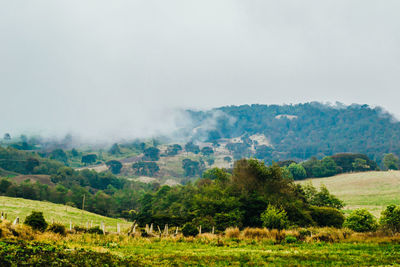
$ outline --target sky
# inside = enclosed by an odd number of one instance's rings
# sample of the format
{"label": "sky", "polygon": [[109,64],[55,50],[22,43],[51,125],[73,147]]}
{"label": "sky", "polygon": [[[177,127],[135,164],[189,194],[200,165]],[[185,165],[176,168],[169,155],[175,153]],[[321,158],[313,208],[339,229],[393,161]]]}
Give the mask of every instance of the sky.
{"label": "sky", "polygon": [[167,132],[186,121],[178,110],[184,108],[206,109],[226,105],[253,104],[287,104],[313,101],[369,104],[383,107],[400,119],[400,15],[400,0],[352,0],[279,1],[257,0],[247,1],[225,0],[200,1],[106,0],[38,0],[34,1],[0,0],[0,135],[4,132],[16,133],[25,132],[60,135],[69,132],[95,138],[143,136]]}

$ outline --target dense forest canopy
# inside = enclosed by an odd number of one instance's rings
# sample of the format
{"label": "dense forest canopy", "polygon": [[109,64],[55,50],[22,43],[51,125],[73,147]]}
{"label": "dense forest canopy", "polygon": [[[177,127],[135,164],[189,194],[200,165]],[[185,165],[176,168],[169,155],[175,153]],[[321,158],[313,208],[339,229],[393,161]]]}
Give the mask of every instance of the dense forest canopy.
{"label": "dense forest canopy", "polygon": [[[355,105],[346,106],[339,104],[332,106],[315,102],[302,104],[290,105],[254,105],[228,106],[205,111],[187,111],[195,123],[196,133],[195,138],[213,141],[223,138],[229,138],[257,134],[264,134],[270,142],[272,149],[268,152],[264,147],[259,150],[259,157],[268,161],[277,161],[289,159],[294,159],[298,161],[309,159],[313,156],[322,157],[344,152],[361,153],[368,155],[371,159],[380,163],[384,154],[389,153],[400,155],[400,124],[389,114],[379,107],[373,108],[367,105]],[[211,129],[204,126],[209,124],[213,117],[215,126]],[[244,148],[242,153],[246,153]]]}

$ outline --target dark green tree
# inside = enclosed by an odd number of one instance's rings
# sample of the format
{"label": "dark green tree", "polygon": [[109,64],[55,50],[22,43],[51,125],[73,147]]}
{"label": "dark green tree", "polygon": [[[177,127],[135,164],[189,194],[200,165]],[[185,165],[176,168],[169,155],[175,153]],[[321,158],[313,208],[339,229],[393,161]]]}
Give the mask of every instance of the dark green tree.
{"label": "dark green tree", "polygon": [[121,154],[120,148],[118,144],[116,143],[114,143],[111,148],[110,148],[108,152],[113,155],[117,155]]}
{"label": "dark green tree", "polygon": [[150,176],[154,176],[160,169],[156,162],[138,162],[132,164],[132,168],[135,174],[137,175]]}
{"label": "dark green tree", "polygon": [[95,154],[90,154],[82,156],[81,162],[85,164],[86,165],[95,163],[97,159],[97,155]]}
{"label": "dark green tree", "polygon": [[177,155],[181,150],[182,152],[182,147],[178,144],[172,144],[174,145],[170,145],[167,147],[166,154],[168,156],[173,156]]}
{"label": "dark green tree", "polygon": [[144,150],[144,160],[153,161],[158,161],[160,157],[160,150],[158,148],[154,147],[149,147]]}
{"label": "dark green tree", "polygon": [[32,227],[32,229],[42,231],[46,230],[46,229],[48,225],[43,216],[43,214],[42,212],[38,212],[34,211],[29,215],[27,216],[24,222],[24,224],[28,225]]}
{"label": "dark green tree", "polygon": [[203,147],[201,150],[201,153],[205,156],[209,156],[213,154],[214,154],[214,149],[213,151],[212,147],[211,147],[205,146],[207,147]]}
{"label": "dark green tree", "polygon": [[11,135],[9,133],[5,133],[3,139],[7,141],[10,140],[11,140]]}
{"label": "dark green tree", "polygon": [[183,159],[182,162],[182,169],[183,167],[185,174],[183,174],[187,177],[193,177],[197,175],[200,175],[202,170],[201,169],[200,163],[198,161],[194,161],[190,159]]}
{"label": "dark green tree", "polygon": [[389,170],[398,170],[399,168],[400,162],[398,157],[391,153],[390,154],[386,154],[383,159],[383,163],[386,169]]}
{"label": "dark green tree", "polygon": [[107,162],[106,163],[106,164],[111,172],[114,174],[119,174],[121,171],[122,167],[123,167],[121,162],[116,160],[111,160]]}
{"label": "dark green tree", "polygon": [[54,149],[49,155],[50,158],[56,160],[66,163],[67,163],[68,159],[68,157],[64,150],[60,149]]}
{"label": "dark green tree", "polygon": [[366,160],[365,159],[357,158],[356,158],[352,164],[354,170],[357,171],[366,171],[370,169],[370,166],[368,165]]}
{"label": "dark green tree", "polygon": [[364,232],[375,231],[377,228],[377,223],[376,219],[370,212],[365,209],[357,209],[351,212],[351,213],[346,219],[344,223],[344,226],[354,231],[359,232]]}
{"label": "dark green tree", "polygon": [[198,145],[196,145],[192,142],[189,142],[185,144],[185,151],[187,152],[191,152],[195,154],[198,154],[200,151],[200,149]]}
{"label": "dark green tree", "polygon": [[380,221],[380,225],[385,229],[393,232],[394,233],[399,233],[400,231],[400,206],[392,205],[390,205],[386,207],[386,208],[381,214]]}
{"label": "dark green tree", "polygon": [[293,163],[288,166],[288,169],[292,175],[294,180],[298,180],[305,179],[307,176],[306,169],[305,171],[304,167],[300,164]]}

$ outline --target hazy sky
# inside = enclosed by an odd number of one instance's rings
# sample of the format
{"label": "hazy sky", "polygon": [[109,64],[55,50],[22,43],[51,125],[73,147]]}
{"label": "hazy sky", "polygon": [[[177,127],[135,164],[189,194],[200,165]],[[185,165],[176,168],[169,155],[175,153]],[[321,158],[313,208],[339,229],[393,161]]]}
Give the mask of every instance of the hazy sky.
{"label": "hazy sky", "polygon": [[110,0],[38,0],[32,1],[0,0],[0,134],[25,130],[56,133],[71,131],[86,135],[131,136],[163,131],[184,120],[175,116],[174,108],[186,107],[207,108],[224,105],[257,103],[274,104],[324,101],[380,105],[400,118],[400,1],[337,0],[331,1],[236,0],[218,1],[162,0],[158,1]]}

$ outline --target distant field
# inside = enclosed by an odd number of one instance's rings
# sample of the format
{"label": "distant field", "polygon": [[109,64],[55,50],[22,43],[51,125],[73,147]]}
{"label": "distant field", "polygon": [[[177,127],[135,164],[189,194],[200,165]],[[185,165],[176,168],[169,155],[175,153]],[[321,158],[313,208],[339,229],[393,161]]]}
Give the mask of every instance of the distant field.
{"label": "distant field", "polygon": [[9,180],[16,182],[16,183],[20,183],[25,181],[28,180],[33,183],[38,182],[42,184],[45,184],[50,186],[54,186],[54,183],[51,182],[50,177],[49,175],[18,175],[13,177]]}
{"label": "distant field", "polygon": [[372,212],[375,216],[379,217],[382,210],[389,204],[400,205],[400,171],[383,171],[381,172],[367,172],[347,174],[343,174],[327,178],[309,179],[299,182],[303,184],[311,181],[314,186],[318,187],[322,184],[326,185],[329,191],[345,202],[346,206],[345,209],[350,210],[358,208],[365,208]]}
{"label": "distant field", "polygon": [[97,226],[104,222],[107,231],[116,231],[117,223],[120,223],[122,229],[126,228],[130,225],[126,220],[110,218],[99,215],[68,206],[54,203],[31,200],[0,196],[0,212],[6,212],[8,216],[8,220],[12,221],[17,217],[19,217],[21,222],[25,221],[25,217],[33,211],[42,211],[47,222],[51,223],[54,219],[55,222],[60,222],[69,227],[70,220],[73,225],[78,225],[86,227],[87,222],[92,223],[93,226]]}

